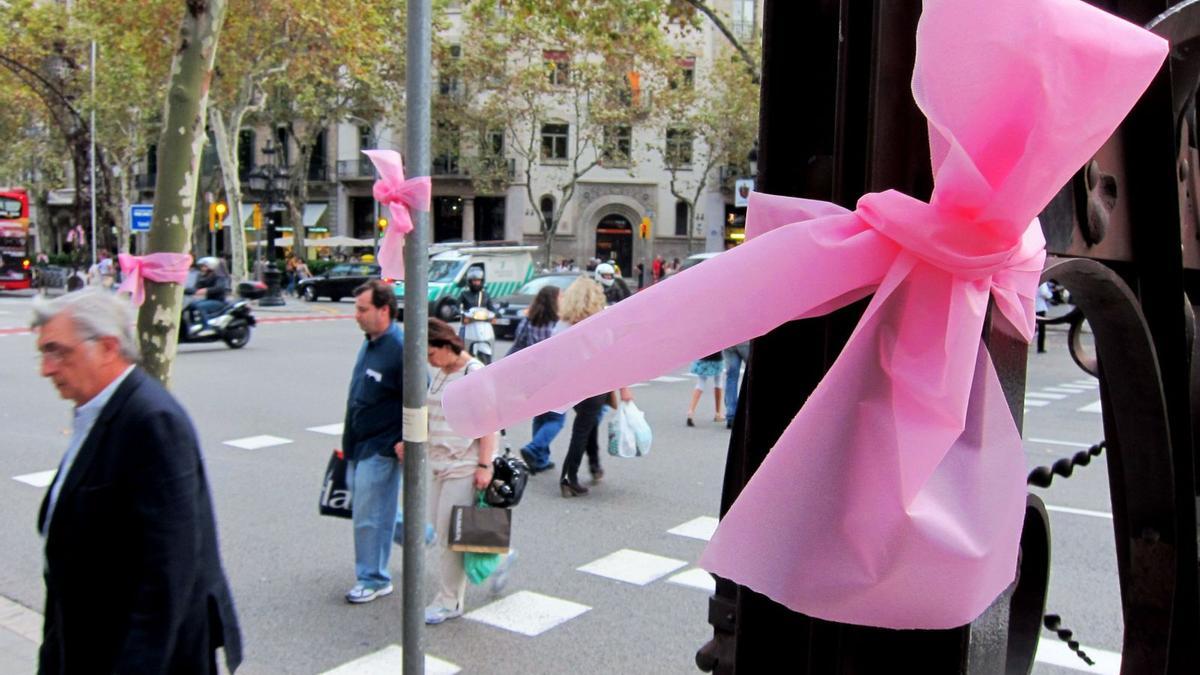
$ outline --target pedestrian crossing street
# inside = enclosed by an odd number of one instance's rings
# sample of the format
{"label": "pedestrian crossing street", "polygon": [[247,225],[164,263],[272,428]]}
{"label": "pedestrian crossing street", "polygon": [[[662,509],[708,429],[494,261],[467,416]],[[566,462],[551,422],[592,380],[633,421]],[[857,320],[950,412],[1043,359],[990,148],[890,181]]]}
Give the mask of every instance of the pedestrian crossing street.
{"label": "pedestrian crossing street", "polygon": [[[511,593],[465,614],[463,619],[527,637],[539,636],[592,611],[620,611],[618,607],[593,607],[564,598],[548,596],[531,588]],[[622,548],[576,568],[577,572],[620,584],[644,587],[660,582],[667,583],[710,594],[715,591],[715,582],[710,574],[686,561],[630,548]],[[1094,648],[1082,647],[1097,663],[1089,667],[1064,645],[1048,637],[1039,644],[1037,658],[1038,662],[1085,672],[1119,673],[1121,655]],[[323,675],[369,675],[400,672],[404,649],[394,644],[326,671]],[[1072,399],[1085,394],[1093,395],[1098,385],[1094,380],[1077,380],[1026,392],[1026,409],[1064,403],[1074,405]],[[712,537],[719,521],[714,516],[700,516],[667,530],[670,535],[706,542]],[[264,434],[223,441],[224,445],[243,450],[257,450],[295,443],[293,439]],[[450,675],[463,671],[459,665],[433,655],[426,655],[426,673]],[[35,488],[47,488],[53,481],[55,470],[51,469],[12,477],[17,481]],[[330,436],[341,436],[343,423],[332,423],[305,428],[307,432]],[[1048,506],[1050,510],[1081,516],[1111,518],[1111,514]],[[635,386],[647,386],[653,382],[673,384],[690,381],[691,377],[668,375]],[[1100,412],[1100,402],[1096,401],[1076,409],[1085,412]],[[1032,442],[1063,443],[1044,439],[1027,439]]]}

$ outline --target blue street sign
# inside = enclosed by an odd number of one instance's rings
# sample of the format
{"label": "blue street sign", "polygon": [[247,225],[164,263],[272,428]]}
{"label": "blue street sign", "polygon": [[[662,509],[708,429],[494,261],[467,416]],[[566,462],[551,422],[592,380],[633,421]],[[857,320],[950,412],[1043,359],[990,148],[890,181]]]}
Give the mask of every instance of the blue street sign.
{"label": "blue street sign", "polygon": [[149,204],[136,204],[131,206],[130,215],[131,232],[146,232],[150,230],[153,212],[153,205]]}

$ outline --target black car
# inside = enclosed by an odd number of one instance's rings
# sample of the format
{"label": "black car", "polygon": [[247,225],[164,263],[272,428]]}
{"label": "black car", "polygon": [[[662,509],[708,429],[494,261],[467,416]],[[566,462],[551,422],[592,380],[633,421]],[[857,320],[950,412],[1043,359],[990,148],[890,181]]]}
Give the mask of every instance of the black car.
{"label": "black car", "polygon": [[312,302],[322,297],[327,297],[336,302],[343,297],[350,296],[355,288],[371,279],[377,279],[381,277],[380,265],[373,263],[342,263],[334,266],[325,273],[300,281],[297,286],[297,292],[307,301]]}
{"label": "black car", "polygon": [[545,285],[552,285],[565,289],[582,274],[577,273],[554,273],[541,275],[529,280],[515,293],[497,299],[498,314],[495,323],[494,329],[498,339],[512,339],[521,320],[525,315],[535,296]]}

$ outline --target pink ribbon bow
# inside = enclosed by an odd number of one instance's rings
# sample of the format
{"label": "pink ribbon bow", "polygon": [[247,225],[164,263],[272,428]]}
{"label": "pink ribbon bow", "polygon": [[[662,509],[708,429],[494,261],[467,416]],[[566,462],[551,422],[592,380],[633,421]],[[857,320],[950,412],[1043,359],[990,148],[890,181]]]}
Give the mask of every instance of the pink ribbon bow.
{"label": "pink ribbon bow", "polygon": [[791,319],[816,316],[875,293],[845,349],[726,514],[701,559],[702,566],[807,615],[843,622],[893,628],[948,628],[973,621],[1014,578],[1025,499],[1025,467],[1021,441],[981,334],[990,296],[1003,316],[1028,340],[1033,332],[1034,295],[1046,253],[1036,215],[1067,180],[1109,137],[1156,73],[1168,50],[1164,40],[1077,0],[926,0],[918,32],[913,92],[929,123],[935,189],[929,204],[893,191],[865,195],[853,212],[825,202],[751,194],[747,222],[751,240],[446,388],[444,407],[449,424],[461,435],[472,438],[581,398],[654,377],[695,358],[762,334]]}
{"label": "pink ribbon bow", "polygon": [[192,261],[192,255],[175,253],[152,253],[145,256],[137,256],[121,253],[118,258],[123,280],[117,292],[129,292],[134,305],[139,307],[144,303],[145,297],[144,284],[145,280],[161,283],[185,284]]}
{"label": "pink ribbon bow", "polygon": [[398,279],[404,279],[404,263],[403,254],[404,236],[414,229],[409,209],[424,211],[429,210],[431,195],[431,179],[427,175],[405,180],[401,155],[397,152],[389,150],[364,150],[363,152],[373,163],[380,175],[373,187],[374,200],[388,207],[391,219],[379,249],[378,258],[383,276]]}

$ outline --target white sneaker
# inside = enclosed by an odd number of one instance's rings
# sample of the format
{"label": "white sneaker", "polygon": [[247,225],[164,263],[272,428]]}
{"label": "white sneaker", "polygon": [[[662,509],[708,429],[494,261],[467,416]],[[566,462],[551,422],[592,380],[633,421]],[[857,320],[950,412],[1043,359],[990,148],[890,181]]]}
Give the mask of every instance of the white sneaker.
{"label": "white sneaker", "polygon": [[391,594],[394,590],[394,586],[390,582],[386,586],[379,588],[371,589],[359,584],[353,587],[350,591],[346,593],[345,597],[348,602],[354,604],[361,604],[370,602],[378,598]]}
{"label": "white sneaker", "polygon": [[431,605],[425,609],[425,623],[428,625],[437,625],[449,620],[461,617],[463,613],[461,609],[452,609]]}

